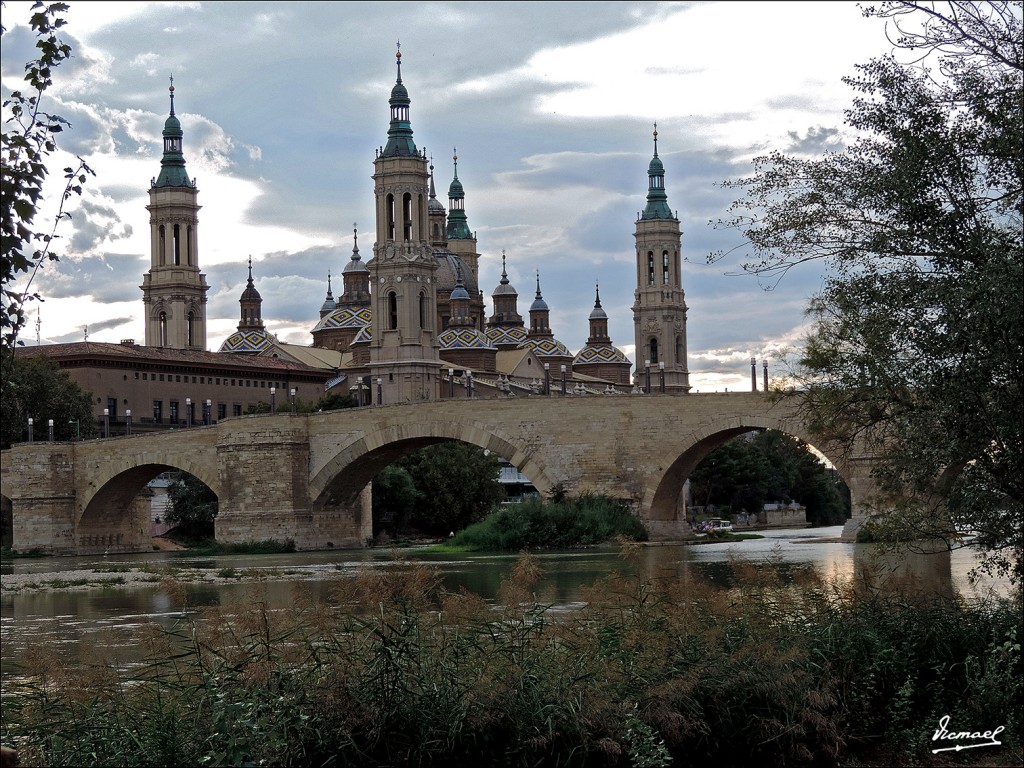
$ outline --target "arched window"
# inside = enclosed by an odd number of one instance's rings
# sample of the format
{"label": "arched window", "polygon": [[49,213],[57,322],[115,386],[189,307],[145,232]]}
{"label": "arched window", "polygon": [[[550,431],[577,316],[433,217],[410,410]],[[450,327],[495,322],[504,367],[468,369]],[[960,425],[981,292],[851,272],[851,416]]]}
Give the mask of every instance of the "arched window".
{"label": "arched window", "polygon": [[685,363],[685,353],[683,347],[683,335],[677,335],[675,341],[675,364]]}
{"label": "arched window", "polygon": [[387,232],[387,240],[395,240],[395,205],[394,196],[389,193],[386,197],[386,210]]}
{"label": "arched window", "polygon": [[412,195],[406,192],[403,197],[403,239],[406,241],[412,241],[413,224],[412,203]]}
{"label": "arched window", "polygon": [[190,266],[193,264],[192,243],[193,231],[190,224],[187,228],[186,247],[186,264]]}
{"label": "arched window", "polygon": [[173,224],[173,262],[175,266],[179,266],[181,263],[181,254],[180,231],[179,224]]}
{"label": "arched window", "polygon": [[667,250],[663,250],[663,284],[667,285],[669,282],[669,254]]}
{"label": "arched window", "polygon": [[161,224],[159,227],[158,246],[159,257],[158,258],[158,263],[160,266],[164,266],[166,262],[165,258],[166,254],[166,237],[165,226]]}
{"label": "arched window", "polygon": [[387,296],[388,320],[388,330],[396,330],[398,327],[398,317],[397,294],[393,292],[389,292]]}
{"label": "arched window", "polygon": [[424,292],[421,291],[419,295],[419,325],[420,329],[428,329],[427,304],[427,298]]}
{"label": "arched window", "polygon": [[160,312],[158,322],[159,346],[163,347],[167,346],[167,316],[166,312]]}
{"label": "arched window", "polygon": [[648,277],[648,286],[655,286],[655,276],[654,255],[652,251],[649,251],[647,255]]}
{"label": "arched window", "polygon": [[658,342],[656,338],[652,338],[649,343],[649,360],[654,367],[659,362],[658,349]]}
{"label": "arched window", "polygon": [[187,330],[186,328],[187,335],[186,346],[190,347],[194,345],[194,326],[195,318],[194,314],[191,310],[187,316]]}
{"label": "arched window", "polygon": [[435,222],[433,225],[433,240],[440,240],[440,231],[439,224]]}

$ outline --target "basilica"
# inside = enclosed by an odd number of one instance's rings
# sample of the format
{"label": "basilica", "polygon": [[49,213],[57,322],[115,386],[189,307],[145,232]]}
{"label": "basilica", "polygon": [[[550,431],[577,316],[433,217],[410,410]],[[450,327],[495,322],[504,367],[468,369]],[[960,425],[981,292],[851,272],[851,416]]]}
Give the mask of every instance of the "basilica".
{"label": "basilica", "polygon": [[[237,329],[215,353],[207,351],[206,308],[208,286],[200,265],[198,187],[186,172],[182,126],[174,111],[174,85],[170,85],[170,111],[164,125],[161,166],[149,189],[150,267],[142,282],[145,330],[144,347],[127,340],[120,345],[68,344],[37,348],[69,368],[133,368],[136,382],[156,380],[157,372],[175,362],[178,375],[167,369],[167,384],[185,382],[196,390],[187,402],[208,404],[210,421],[249,410],[278,391],[296,396],[294,383],[301,382],[307,399],[333,392],[355,395],[362,405],[375,405],[465,397],[581,396],[690,391],[686,346],[686,307],[681,275],[680,224],[668,206],[663,162],[658,156],[655,130],[646,204],[635,222],[636,289],[633,311],[637,369],[613,343],[597,285],[586,345],[575,354],[554,336],[538,273],[525,317],[519,307],[519,293],[509,280],[503,251],[501,280],[490,293],[491,314],[479,283],[480,251],[467,217],[466,197],[454,155],[447,208],[436,196],[433,165],[415,143],[410,115],[411,98],[402,79],[401,52],[396,59],[397,76],[389,98],[390,120],[386,141],[374,156],[375,240],[365,260],[354,231],[351,257],[342,268],[340,287],[327,266],[326,297],[310,301],[310,346],[280,342],[262,320],[262,301],[249,259],[247,283],[239,299],[240,317]],[[180,407],[186,391],[155,391],[155,384],[131,396],[153,406],[153,422],[161,423],[164,399]],[[84,375],[83,387],[94,390],[100,380],[113,390],[121,386],[117,376]],[[125,392],[93,392],[96,404],[129,404]]]}

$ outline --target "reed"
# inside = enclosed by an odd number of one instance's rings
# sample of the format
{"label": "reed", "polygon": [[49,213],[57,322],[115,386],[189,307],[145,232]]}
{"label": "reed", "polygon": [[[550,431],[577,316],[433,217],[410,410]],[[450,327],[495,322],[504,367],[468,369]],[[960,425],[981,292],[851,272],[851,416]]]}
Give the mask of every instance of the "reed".
{"label": "reed", "polygon": [[[1019,765],[1021,746],[1020,598],[977,604],[924,598],[894,589],[870,590],[768,563],[732,562],[731,587],[718,587],[696,579],[644,571],[636,544],[622,550],[631,567],[594,584],[583,609],[555,616],[537,590],[541,572],[533,557],[522,555],[502,586],[497,607],[471,594],[445,592],[437,572],[422,564],[338,577],[329,601],[316,602],[298,588],[290,609],[271,612],[256,583],[243,602],[195,614],[172,633],[150,626],[137,639],[151,660],[141,667],[120,668],[89,657],[71,660],[57,649],[34,649],[27,678],[4,688],[2,740],[18,749],[23,765],[369,765],[597,765],[780,766],[895,763],[927,765],[931,734],[942,713],[970,728],[1004,726],[1003,747],[978,756],[990,764]],[[185,594],[168,579],[166,587],[173,597]]]}

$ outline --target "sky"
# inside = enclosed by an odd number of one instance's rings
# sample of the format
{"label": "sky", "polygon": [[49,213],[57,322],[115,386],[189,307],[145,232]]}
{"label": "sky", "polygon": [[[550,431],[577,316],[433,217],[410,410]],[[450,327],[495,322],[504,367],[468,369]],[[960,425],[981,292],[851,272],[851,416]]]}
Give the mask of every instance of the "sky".
{"label": "sky", "polygon": [[[199,262],[208,281],[208,347],[214,351],[236,329],[250,256],[266,327],[286,343],[309,344],[331,271],[336,294],[357,226],[363,260],[373,255],[373,152],[386,142],[397,40],[401,42],[403,81],[409,90],[414,141],[433,158],[438,198],[446,205],[455,148],[470,227],[477,233],[486,314],[500,277],[502,251],[525,318],[539,278],[555,335],[575,353],[585,344],[597,283],[613,342],[633,360],[634,224],[645,203],[655,121],[670,206],[681,219],[691,384],[697,392],[749,389],[749,358],[768,359],[774,377],[807,333],[806,305],[822,284],[824,266],[812,263],[791,271],[777,284],[743,273],[743,236],[712,223],[725,217],[737,194],[720,183],[750,174],[752,159],[775,150],[812,157],[850,140],[842,119],[854,92],[841,81],[856,65],[890,52],[883,20],[864,18],[855,2],[576,3],[246,3],[70,2],[63,34],[74,56],[56,71],[45,108],[68,119],[38,225],[55,215],[63,168],[80,155],[96,171],[58,229],[60,261],[41,270],[32,286],[45,300],[31,309],[25,344],[91,341],[143,340],[142,276],[149,267],[148,187],[159,171],[170,75],[174,77],[176,113],[182,123],[187,169],[199,188]],[[2,83],[4,97],[21,86],[25,63],[34,57],[28,3],[6,2],[3,8]],[[708,264],[709,252],[729,254]]]}

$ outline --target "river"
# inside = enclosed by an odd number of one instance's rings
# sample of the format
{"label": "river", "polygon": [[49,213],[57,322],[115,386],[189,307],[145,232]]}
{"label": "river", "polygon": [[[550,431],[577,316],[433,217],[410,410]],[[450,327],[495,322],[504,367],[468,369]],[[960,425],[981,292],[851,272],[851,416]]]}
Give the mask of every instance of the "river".
{"label": "river", "polygon": [[[147,623],[175,626],[187,611],[215,605],[244,608],[253,599],[265,600],[271,609],[290,606],[296,589],[327,598],[334,582],[368,568],[405,568],[411,562],[430,562],[450,590],[465,589],[493,601],[504,576],[518,557],[514,554],[437,554],[414,548],[395,553],[385,549],[305,552],[276,555],[231,555],[197,558],[184,553],[158,552],[130,555],[27,559],[4,563],[0,572],[0,642],[2,646],[2,677],[19,674],[24,652],[38,643],[72,654],[85,647],[117,659],[132,645],[133,632]],[[736,556],[762,562],[769,558],[788,566],[813,566],[824,574],[843,580],[865,577],[870,563],[881,563],[883,571],[912,576],[930,593],[971,598],[1010,592],[1007,580],[987,578],[973,585],[968,574],[978,561],[972,550],[926,554],[918,552],[880,558],[873,546],[839,542],[840,528],[764,530],[762,539],[700,545],[671,544],[643,546],[638,561],[642,567],[690,575],[721,583],[729,579],[729,559]],[[627,572],[636,567],[613,546],[535,554],[545,574],[537,593],[556,610],[569,610],[580,603],[584,589],[613,571]],[[161,586],[157,579],[170,573],[182,587],[185,598]],[[130,572],[153,581],[120,584]],[[26,586],[29,580],[52,583],[38,587]],[[114,583],[97,585],[98,579],[113,579]],[[71,587],[77,579],[88,583]]]}

